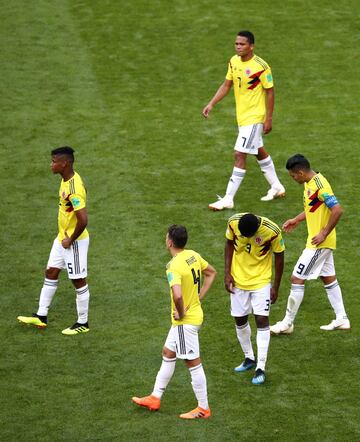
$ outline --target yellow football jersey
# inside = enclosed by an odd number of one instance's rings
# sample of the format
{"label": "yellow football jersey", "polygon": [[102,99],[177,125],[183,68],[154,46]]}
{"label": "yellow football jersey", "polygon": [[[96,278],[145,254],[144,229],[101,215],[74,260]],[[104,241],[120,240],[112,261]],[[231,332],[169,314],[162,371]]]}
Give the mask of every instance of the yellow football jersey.
{"label": "yellow football jersey", "polygon": [[336,249],[336,232],[335,227],[330,233],[324,242],[317,246],[311,244],[312,238],[317,235],[328,222],[331,214],[331,207],[339,203],[336,198],[329,183],[324,176],[318,173],[307,183],[304,183],[304,197],[303,199],[307,225],[308,233],[306,248],[325,248]]}
{"label": "yellow football jersey", "polygon": [[[62,180],[60,185],[59,194],[58,231],[59,229],[58,240],[61,241],[65,238],[65,231],[69,237],[70,237],[74,231],[77,221],[75,212],[86,207],[86,189],[81,178],[78,173],[75,172],[73,177],[66,181]],[[77,239],[83,239],[89,236],[88,231],[85,229]]]}
{"label": "yellow football jersey", "polygon": [[[171,306],[171,319],[173,325],[189,324],[194,325],[201,325],[203,321],[203,313],[199,297],[201,282],[202,271],[208,267],[208,262],[203,259],[196,251],[185,249],[171,259],[166,268],[166,273],[170,288]],[[171,288],[175,285],[180,285],[183,299],[184,307],[186,312],[184,317],[180,320],[174,320],[172,315],[175,310],[175,306],[172,295]]]}
{"label": "yellow football jersey", "polygon": [[242,236],[239,230],[238,225],[240,218],[246,213],[240,213],[234,215],[229,219],[226,232],[226,238],[234,243],[234,252],[231,267],[231,273],[237,287],[244,290],[255,290],[265,286],[271,282],[272,272],[272,253],[280,253],[285,250],[284,241],[279,227],[273,222],[265,217],[257,216],[260,222],[259,228],[253,237],[246,237]]}
{"label": "yellow football jersey", "polygon": [[230,60],[226,77],[227,80],[231,80],[233,84],[236,107],[236,113],[238,125],[243,126],[264,122],[266,114],[266,95],[265,90],[274,87],[271,69],[267,63],[259,57],[255,55],[249,60],[243,63],[240,56],[234,55]]}

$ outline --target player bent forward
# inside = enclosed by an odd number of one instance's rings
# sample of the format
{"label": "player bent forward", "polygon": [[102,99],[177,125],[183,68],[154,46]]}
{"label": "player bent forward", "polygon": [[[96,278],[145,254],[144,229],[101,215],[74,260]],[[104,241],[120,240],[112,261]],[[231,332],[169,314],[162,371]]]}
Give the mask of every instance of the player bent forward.
{"label": "player bent forward", "polygon": [[[226,233],[225,256],[225,270],[224,281],[226,290],[230,293],[231,307],[231,315],[235,318],[237,336],[246,359],[234,370],[238,372],[244,372],[256,367],[255,374],[252,380],[253,385],[257,385],[265,383],[265,368],[270,340],[269,317],[270,305],[276,302],[282,276],[284,264],[284,244],[280,229],[277,225],[267,218],[248,213],[241,213],[233,215],[229,220]],[[257,330],[256,342],[257,346],[257,362],[256,362],[251,341],[251,329],[247,318],[250,313],[254,313]],[[275,273],[274,282],[271,287],[272,267],[272,257],[273,253],[275,257]]]}
{"label": "player bent forward", "polygon": [[88,317],[89,300],[90,295],[86,279],[87,273],[87,257],[89,242],[89,235],[86,228],[88,220],[86,206],[86,190],[80,175],[73,170],[74,156],[74,150],[70,147],[61,147],[51,151],[52,158],[51,165],[52,172],[62,176],[59,192],[59,202],[58,223],[59,233],[53,244],[45,273],[44,283],[40,295],[38,311],[32,317],[18,316],[19,322],[39,328],[46,328],[48,311],[58,286],[58,279],[61,269],[65,269],[76,290],[76,303],[78,318],[74,325],[62,331],[63,335],[75,335],[89,332]]}
{"label": "player bent forward", "polygon": [[329,183],[323,175],[312,170],[309,162],[303,155],[297,154],[288,159],[286,166],[290,176],[299,184],[304,184],[304,211],[295,217],[286,221],[283,225],[283,230],[288,233],[295,229],[300,222],[306,220],[308,232],[306,247],[295,265],[291,279],[291,289],[287,304],[286,314],[283,320],[270,327],[272,334],[289,334],[293,332],[295,318],[304,296],[305,280],[316,279],[320,276],[328,296],[329,301],[337,318],[326,325],[320,326],[320,329],[328,331],[350,329],[350,322],[345,311],[340,287],[336,277],[333,256],[333,251],[336,247],[336,233],[335,228],[341,216],[343,211],[335,196]]}
{"label": "player bent forward", "polygon": [[[180,225],[171,225],[168,230],[166,237],[166,246],[173,258],[168,264],[166,270],[167,277],[170,287],[172,325],[162,351],[163,362],[157,375],[152,395],[140,398],[132,397],[133,402],[152,411],[159,410],[162,396],[173,375],[177,358],[184,360],[190,372],[193,390],[198,402],[198,407],[187,413],[179,415],[184,419],[209,418],[211,413],[208,403],[206,377],[201,363],[198,334],[201,325],[203,321],[203,313],[200,300],[202,300],[214,281],[216,274],[216,270],[195,251],[184,249],[188,238],[186,228]],[[201,288],[202,275],[204,275],[204,281]]]}

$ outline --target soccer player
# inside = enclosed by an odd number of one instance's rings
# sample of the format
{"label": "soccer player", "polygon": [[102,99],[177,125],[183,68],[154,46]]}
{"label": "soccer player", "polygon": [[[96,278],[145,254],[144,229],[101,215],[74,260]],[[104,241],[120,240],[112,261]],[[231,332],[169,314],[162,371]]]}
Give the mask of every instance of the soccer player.
{"label": "soccer player", "polygon": [[[201,325],[203,321],[203,313],[201,305],[201,301],[211,286],[216,276],[216,270],[198,254],[192,250],[184,249],[188,238],[186,227],[179,225],[171,225],[168,230],[166,237],[166,246],[172,256],[171,260],[168,264],[166,270],[167,277],[170,287],[172,325],[169,332],[162,351],[163,362],[157,375],[152,395],[140,398],[132,397],[133,402],[152,411],[159,410],[162,396],[173,375],[177,358],[184,360],[190,372],[192,388],[199,404],[193,411],[179,415],[184,419],[209,418],[211,413],[208,403],[206,377],[201,363],[198,334]],[[205,277],[201,286],[202,274]]]}
{"label": "soccer player", "polygon": [[320,326],[320,329],[328,331],[350,329],[350,323],[345,310],[340,286],[336,277],[333,256],[333,251],[336,247],[336,233],[335,228],[343,212],[342,208],[334,194],[329,183],[323,175],[311,169],[309,161],[302,154],[296,154],[288,159],[286,166],[290,176],[299,184],[304,184],[304,193],[303,197],[304,211],[293,218],[286,221],[283,225],[283,230],[288,233],[294,230],[302,221],[306,220],[308,232],[308,236],[306,245],[294,268],[291,278],[291,288],[285,316],[283,320],[270,327],[272,334],[289,334],[293,332],[295,318],[304,296],[305,282],[310,279],[316,279],[320,276],[328,296],[329,301],[337,318],[326,325]]}
{"label": "soccer player", "polygon": [[[225,268],[224,281],[226,290],[230,293],[231,307],[231,314],[235,320],[237,337],[246,359],[235,368],[235,372],[244,372],[256,367],[252,382],[255,386],[265,383],[265,368],[270,340],[269,317],[270,305],[276,302],[283,272],[285,247],[280,228],[273,222],[267,218],[249,213],[240,213],[234,215],[229,219],[226,232],[225,257]],[[257,330],[257,363],[251,341],[251,329],[247,318],[250,313],[254,313]],[[271,285],[272,271],[272,258],[273,254],[275,258],[275,273],[273,285]]]}
{"label": "soccer player", "polygon": [[75,288],[76,294],[77,320],[74,325],[61,331],[65,335],[75,335],[89,332],[88,317],[89,300],[90,294],[86,279],[87,275],[87,257],[89,242],[89,235],[86,228],[88,221],[86,205],[86,190],[80,175],[73,170],[74,156],[74,150],[67,146],[54,149],[51,153],[51,169],[54,174],[60,174],[62,178],[59,191],[58,234],[53,243],[45,273],[44,283],[40,295],[38,311],[30,317],[18,316],[19,322],[41,328],[47,327],[47,321],[48,311],[58,286],[58,278],[61,270],[66,269],[69,277]]}
{"label": "soccer player", "polygon": [[225,80],[208,104],[203,109],[203,116],[207,119],[214,106],[228,94],[232,86],[234,86],[237,122],[239,127],[239,131],[235,146],[235,164],[228,183],[225,196],[214,203],[209,204],[209,209],[216,210],[231,209],[234,205],[234,197],[246,174],[246,154],[255,155],[261,170],[271,187],[261,201],[270,201],[277,197],[285,197],[285,189],[278,179],[273,161],[263,146],[262,133],[267,134],[272,130],[272,119],[274,104],[274,90],[273,79],[270,67],[264,60],[254,54],[254,35],[248,31],[241,31],[236,35],[235,46],[236,54],[230,60]]}

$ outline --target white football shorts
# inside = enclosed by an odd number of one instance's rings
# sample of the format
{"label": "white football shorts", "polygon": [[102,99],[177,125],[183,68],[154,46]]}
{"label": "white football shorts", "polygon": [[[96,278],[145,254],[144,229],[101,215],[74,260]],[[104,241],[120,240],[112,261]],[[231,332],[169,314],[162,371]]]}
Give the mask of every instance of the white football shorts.
{"label": "white football shorts", "polygon": [[259,289],[255,290],[243,290],[239,288],[233,288],[234,293],[230,294],[231,306],[231,316],[236,317],[242,317],[252,313],[256,315],[269,316],[270,311],[271,299],[270,293],[271,287],[270,283],[265,286]]}
{"label": "white football shorts", "polygon": [[68,249],[63,248],[61,244],[57,238],[54,240],[47,265],[47,268],[52,267],[60,269],[66,269],[68,274],[69,279],[81,279],[87,277],[87,258],[89,243],[89,237],[84,239],[75,241]]}
{"label": "white football shorts", "polygon": [[335,269],[333,255],[333,250],[328,248],[316,249],[311,249],[307,248],[304,249],[295,266],[292,275],[300,279],[305,280],[317,279],[320,276],[335,276]]}
{"label": "white football shorts", "polygon": [[176,357],[179,359],[193,360],[200,357],[200,353],[198,333],[201,327],[187,324],[182,325],[172,326],[169,332],[165,342],[164,346],[170,350],[176,353]]}
{"label": "white football shorts", "polygon": [[263,141],[262,137],[263,129],[263,124],[261,123],[251,125],[243,126],[239,126],[239,132],[234,148],[234,150],[245,153],[254,155],[258,155],[258,149],[263,147]]}

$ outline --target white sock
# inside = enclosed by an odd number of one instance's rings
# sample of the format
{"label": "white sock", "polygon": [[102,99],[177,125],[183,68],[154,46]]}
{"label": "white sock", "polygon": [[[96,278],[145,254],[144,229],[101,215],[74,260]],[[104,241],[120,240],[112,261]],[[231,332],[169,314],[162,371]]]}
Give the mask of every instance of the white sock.
{"label": "white sock", "polygon": [[260,369],[264,371],[265,371],[265,367],[267,359],[268,350],[270,341],[270,329],[271,328],[268,327],[264,328],[258,328],[257,331],[257,337],[256,337],[258,356],[257,361],[257,365],[256,369]]}
{"label": "white sock", "polygon": [[209,407],[208,403],[207,390],[207,383],[205,373],[203,369],[202,364],[199,364],[198,366],[190,368],[189,369],[191,376],[191,382],[194,393],[198,401],[198,406],[204,409],[208,409]]}
{"label": "white sock", "polygon": [[282,322],[286,323],[289,327],[294,322],[295,318],[304,296],[305,284],[292,284],[291,287],[290,294],[288,298],[286,313],[285,317]]}
{"label": "white sock", "polygon": [[327,285],[324,285],[325,290],[326,290],[329,301],[336,315],[337,320],[338,319],[347,319],[347,317],[343,301],[341,289],[337,280]]}
{"label": "white sock", "polygon": [[245,175],[246,171],[247,170],[235,167],[233,169],[232,175],[230,178],[227,186],[225,198],[229,200],[233,201],[235,195]]}
{"label": "white sock", "polygon": [[275,187],[278,188],[282,185],[281,184],[277,176],[274,164],[270,155],[268,157],[262,160],[257,160],[260,167],[260,168],[271,187]]}
{"label": "white sock", "polygon": [[57,289],[58,284],[58,280],[53,280],[45,278],[43,286],[40,294],[39,305],[37,313],[40,316],[47,316],[50,305]]}
{"label": "white sock", "polygon": [[152,395],[160,399],[161,399],[164,392],[174,373],[175,369],[176,361],[176,357],[172,359],[163,356],[163,361],[157,375]]}
{"label": "white sock", "polygon": [[236,325],[236,331],[237,337],[245,356],[245,358],[248,358],[252,360],[255,360],[255,358],[251,341],[251,328],[249,323],[247,322],[245,325],[239,326]]}
{"label": "white sock", "polygon": [[86,286],[76,289],[76,302],[78,318],[77,321],[80,324],[84,324],[88,322],[88,317],[89,301],[90,295],[88,285],[84,285]]}

